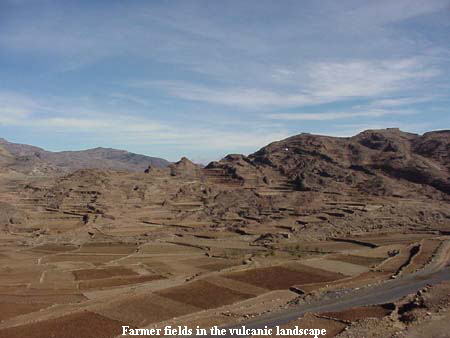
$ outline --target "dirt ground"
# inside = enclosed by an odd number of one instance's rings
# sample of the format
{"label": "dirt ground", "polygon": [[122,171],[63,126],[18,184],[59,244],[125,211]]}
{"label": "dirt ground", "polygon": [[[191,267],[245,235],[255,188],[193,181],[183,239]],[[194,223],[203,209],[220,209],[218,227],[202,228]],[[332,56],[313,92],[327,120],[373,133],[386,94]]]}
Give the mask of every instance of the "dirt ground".
{"label": "dirt ground", "polygon": [[97,314],[89,312],[80,312],[41,322],[27,324],[22,326],[9,328],[0,330],[0,338],[20,337],[27,338],[81,338],[103,338],[112,337],[119,334],[122,330],[124,323],[106,318]]}

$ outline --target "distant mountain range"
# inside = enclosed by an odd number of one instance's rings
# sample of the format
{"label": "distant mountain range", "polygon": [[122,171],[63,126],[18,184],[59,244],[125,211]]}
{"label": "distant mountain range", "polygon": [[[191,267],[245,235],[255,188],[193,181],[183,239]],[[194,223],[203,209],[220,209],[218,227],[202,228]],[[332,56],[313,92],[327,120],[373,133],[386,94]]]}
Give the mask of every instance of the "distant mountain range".
{"label": "distant mountain range", "polygon": [[[339,193],[343,191],[354,191],[380,196],[408,196],[417,194],[446,199],[450,196],[450,131],[446,130],[430,132],[420,135],[404,132],[391,128],[382,130],[368,130],[352,137],[341,138],[307,134],[302,134],[269,144],[253,154],[248,156],[232,154],[217,162],[212,162],[203,169],[184,158],[179,162],[172,164],[164,159],[135,154],[126,151],[106,148],[98,148],[81,151],[50,152],[34,146],[17,144],[0,139],[0,171],[11,171],[31,175],[40,175],[65,174],[80,169],[107,169],[147,173],[154,175],[160,172],[169,173],[173,176],[202,177],[206,176],[222,184],[236,184],[254,188],[264,186],[271,191],[282,192],[286,190]],[[167,166],[167,170],[157,170]]]}
{"label": "distant mountain range", "polygon": [[150,166],[158,168],[165,168],[171,163],[165,159],[137,154],[126,151],[109,148],[99,148],[77,151],[72,151],[52,152],[35,146],[8,142],[7,140],[0,138],[0,167],[7,168],[19,172],[30,174],[30,173],[41,174],[52,172],[69,172],[80,169],[94,168],[103,169],[120,170],[136,172],[142,172]]}

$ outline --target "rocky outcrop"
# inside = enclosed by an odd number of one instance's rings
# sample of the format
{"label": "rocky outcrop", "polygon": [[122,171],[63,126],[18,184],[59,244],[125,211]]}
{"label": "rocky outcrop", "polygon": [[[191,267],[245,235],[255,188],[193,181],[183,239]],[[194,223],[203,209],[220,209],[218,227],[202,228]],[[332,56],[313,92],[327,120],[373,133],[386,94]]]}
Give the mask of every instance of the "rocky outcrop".
{"label": "rocky outcrop", "polygon": [[0,218],[0,229],[4,229],[9,226],[20,225],[25,223],[28,221],[28,217],[26,213],[12,205],[5,202],[0,202],[0,211],[1,209]]}
{"label": "rocky outcrop", "polygon": [[177,162],[169,165],[169,169],[170,173],[173,176],[190,177],[200,177],[202,174],[202,168],[201,166],[194,163],[187,158],[183,157]]}

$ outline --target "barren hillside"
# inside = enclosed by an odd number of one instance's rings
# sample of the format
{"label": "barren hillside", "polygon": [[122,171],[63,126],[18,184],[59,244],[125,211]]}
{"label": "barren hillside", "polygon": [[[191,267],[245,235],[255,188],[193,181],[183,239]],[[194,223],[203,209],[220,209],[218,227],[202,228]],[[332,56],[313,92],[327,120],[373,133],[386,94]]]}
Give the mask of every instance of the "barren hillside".
{"label": "barren hillside", "polygon": [[[68,172],[80,169],[95,168],[142,172],[150,165],[160,168],[165,167],[171,163],[163,159],[137,154],[122,150],[107,148],[98,148],[79,151],[73,151],[51,152],[34,146],[12,143],[0,138],[0,146],[10,154],[18,158],[20,163],[16,164],[14,168],[20,171],[31,172],[33,167],[35,168],[44,165],[55,168],[57,170]],[[22,164],[27,161],[30,164]]]}

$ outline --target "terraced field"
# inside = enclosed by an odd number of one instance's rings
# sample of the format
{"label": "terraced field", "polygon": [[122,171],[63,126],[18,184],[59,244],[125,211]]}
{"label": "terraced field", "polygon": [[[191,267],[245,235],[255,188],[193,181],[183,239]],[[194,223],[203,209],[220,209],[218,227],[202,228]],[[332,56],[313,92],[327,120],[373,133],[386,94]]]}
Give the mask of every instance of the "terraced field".
{"label": "terraced field", "polygon": [[230,304],[244,300],[252,297],[252,295],[210,283],[204,280],[200,280],[185,285],[171,288],[155,292],[159,295],[182,303],[191,305],[201,309],[208,309]]}
{"label": "terraced field", "polygon": [[[83,322],[92,327],[91,334],[97,337],[114,337],[122,325],[142,327],[172,322],[201,323],[205,326],[229,323],[231,318],[223,313],[235,313],[242,319],[249,313],[261,313],[294,300],[302,291],[306,296],[311,292],[322,292],[377,283],[400,273],[405,275],[427,266],[434,258],[443,242],[443,238],[429,238],[408,244],[402,239],[397,243],[390,241],[385,245],[380,244],[373,248],[341,242],[323,242],[323,249],[319,242],[312,244],[320,249],[311,257],[256,255],[244,266],[242,260],[234,258],[214,257],[211,243],[217,240],[205,238],[196,247],[183,242],[179,244],[172,238],[157,243],[91,242],[80,245],[65,243],[37,245],[33,247],[3,247],[2,264],[0,271],[0,337],[10,337],[16,335],[35,338],[34,332],[56,332],[63,337],[75,337],[76,328]],[[308,317],[300,321],[329,327],[330,332],[340,332],[345,325],[341,321],[369,318],[384,318],[392,309],[383,307],[374,307],[335,313],[323,313],[318,317]],[[235,242],[233,237],[223,237],[220,246],[230,240],[230,247],[245,248],[243,241]],[[109,325],[109,329],[102,333],[98,330],[104,325]],[[58,329],[61,325],[68,329],[63,332]],[[332,245],[334,253],[328,253]],[[302,248],[311,244],[303,243]]]}
{"label": "terraced field", "polygon": [[[58,238],[52,241],[39,240],[35,228],[23,228],[21,234],[9,233],[0,235],[0,337],[19,337],[42,338],[41,334],[53,332],[60,337],[116,337],[122,325],[149,327],[165,325],[199,325],[207,327],[232,323],[318,297],[385,281],[396,276],[400,278],[425,268],[435,260],[445,241],[441,233],[390,233],[386,234],[330,237],[322,240],[301,239],[295,234],[302,229],[312,229],[350,217],[357,213],[377,212],[380,206],[361,203],[333,203],[304,214],[290,207],[264,207],[259,216],[251,216],[247,211],[225,212],[220,216],[221,222],[248,222],[245,228],[218,229],[209,222],[199,221],[196,216],[203,211],[202,202],[184,197],[173,203],[161,202],[145,205],[139,197],[130,197],[129,203],[107,212],[98,213],[90,207],[78,208],[80,204],[90,203],[95,195],[96,205],[107,209],[107,204],[97,203],[101,195],[77,192],[58,209],[48,209],[48,204],[27,200],[23,201],[34,216],[42,216],[49,225],[45,230]],[[330,336],[343,331],[349,321],[385,317],[393,310],[383,307],[371,307],[311,315],[289,324],[316,325],[329,329]],[[273,188],[257,188],[254,193],[274,198],[285,196],[287,187],[274,182]],[[131,220],[125,210],[132,207],[136,212]],[[90,334],[79,328],[81,324],[91,327]],[[101,326],[110,328],[100,333]],[[16,241],[25,234],[23,242]]]}
{"label": "terraced field", "polygon": [[88,312],[81,312],[63,316],[56,318],[37,322],[15,327],[8,328],[0,330],[0,338],[22,337],[24,338],[39,337],[58,337],[67,338],[71,337],[96,338],[108,338],[120,334],[124,323],[104,317],[94,313]]}
{"label": "terraced field", "polygon": [[225,275],[225,277],[247,283],[270,290],[276,290],[287,289],[294,285],[310,284],[322,282],[327,282],[337,280],[345,277],[345,275],[314,268],[299,264],[284,266],[275,266],[232,273]]}

